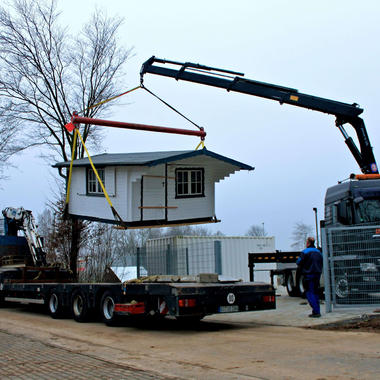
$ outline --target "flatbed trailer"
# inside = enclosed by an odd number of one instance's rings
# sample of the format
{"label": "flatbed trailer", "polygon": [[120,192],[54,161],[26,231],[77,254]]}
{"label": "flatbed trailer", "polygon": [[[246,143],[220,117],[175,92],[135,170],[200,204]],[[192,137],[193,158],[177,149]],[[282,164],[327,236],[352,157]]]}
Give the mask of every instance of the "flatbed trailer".
{"label": "flatbed trailer", "polygon": [[[169,316],[185,319],[199,320],[209,314],[271,309],[275,309],[275,292],[272,285],[261,283],[246,283],[238,281],[219,281],[218,275],[213,273],[183,276],[163,275],[145,277],[123,282],[99,283],[76,283],[71,272],[59,266],[47,266],[41,240],[36,230],[31,212],[23,209],[7,208],[5,226],[6,233],[13,226],[15,236],[5,234],[0,241],[0,306],[6,302],[38,304],[45,305],[52,318],[57,318],[70,315],[78,322],[83,322],[100,317],[108,325],[114,324],[124,317],[162,317]],[[27,238],[17,236],[17,230],[22,228]],[[33,264],[29,263],[32,256]]]}
{"label": "flatbed trailer", "polygon": [[123,283],[84,283],[41,281],[22,282],[16,279],[7,279],[6,270],[0,274],[0,304],[7,302],[28,303],[45,305],[50,315],[54,318],[59,318],[70,314],[77,322],[84,322],[99,317],[108,325],[113,325],[124,317],[136,316],[145,317],[159,317],[170,316],[185,319],[199,320],[210,314],[275,309],[275,290],[270,284],[258,283],[230,282],[182,282],[181,278],[176,278],[176,282],[162,281],[157,275],[153,282],[150,278]]}

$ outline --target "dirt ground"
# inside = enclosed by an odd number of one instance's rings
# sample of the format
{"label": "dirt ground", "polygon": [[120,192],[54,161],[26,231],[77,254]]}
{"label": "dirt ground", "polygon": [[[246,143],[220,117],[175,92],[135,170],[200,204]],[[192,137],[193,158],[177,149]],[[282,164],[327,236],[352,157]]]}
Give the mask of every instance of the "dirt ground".
{"label": "dirt ground", "polygon": [[171,376],[186,379],[297,379],[328,380],[347,379],[380,379],[380,357],[379,320],[376,315],[361,316],[358,320],[353,317],[353,312],[347,312],[350,322],[360,329],[343,326],[344,318],[325,315],[316,322],[307,318],[308,306],[298,299],[283,298],[278,303],[276,311],[227,314],[206,317],[200,324],[189,326],[174,320],[165,320],[161,323],[151,324],[141,323],[110,328],[98,322],[79,324],[70,319],[56,320],[39,310],[21,306],[0,309],[0,331],[17,336],[22,336],[93,358],[139,370],[153,371],[158,376]]}
{"label": "dirt ground", "polygon": [[346,320],[339,322],[313,327],[314,329],[336,331],[354,331],[367,332],[380,333],[380,315],[374,315],[372,316],[367,316],[363,319],[355,320]]}

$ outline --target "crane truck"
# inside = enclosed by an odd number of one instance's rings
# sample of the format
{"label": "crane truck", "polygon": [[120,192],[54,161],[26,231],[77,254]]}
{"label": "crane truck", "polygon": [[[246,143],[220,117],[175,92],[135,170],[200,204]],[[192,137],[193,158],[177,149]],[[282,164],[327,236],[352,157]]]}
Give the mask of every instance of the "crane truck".
{"label": "crane truck", "polygon": [[[57,265],[48,265],[45,252],[31,211],[20,208],[9,208],[3,209],[4,221],[3,236],[0,232],[0,306],[10,302],[45,305],[52,318],[70,315],[78,322],[84,322],[99,316],[108,326],[119,322],[126,317],[161,317],[170,316],[189,321],[199,320],[209,314],[275,309],[275,291],[272,285],[263,283],[242,282],[237,280],[221,281],[216,274],[199,274],[195,276],[152,276],[125,282],[101,283],[80,283],[75,281],[71,272]],[[19,231],[23,232],[24,236],[18,236]]]}
{"label": "crane truck", "polygon": [[[356,103],[350,104],[306,94],[300,92],[296,89],[245,78],[243,73],[208,66],[189,62],[184,63],[170,60],[162,59],[153,56],[142,65],[140,73],[141,85],[144,86],[144,74],[151,74],[223,89],[229,92],[236,92],[277,101],[281,104],[286,104],[332,115],[335,117],[335,124],[343,136],[346,144],[360,168],[363,174],[359,175],[351,175],[348,181],[339,183],[327,189],[325,197],[325,217],[320,226],[326,230],[338,227],[349,227],[374,226],[372,230],[365,237],[357,231],[350,231],[350,241],[356,244],[349,243],[347,239],[336,243],[354,252],[349,263],[341,252],[341,259],[335,259],[336,275],[334,281],[335,296],[340,299],[346,298],[353,292],[360,294],[373,290],[380,292],[380,266],[379,245],[380,239],[374,240],[372,236],[380,236],[380,230],[374,227],[380,223],[380,177],[377,165],[363,119],[359,115],[364,111]],[[301,275],[297,273],[295,262],[299,253],[278,251],[265,254],[249,254],[249,264],[252,281],[254,264],[271,262],[279,263],[282,267],[271,274],[281,275],[284,284],[287,288],[289,295],[298,295],[303,292],[302,280]],[[345,124],[349,124],[354,128],[359,144],[359,148],[345,130]],[[352,266],[351,275],[347,275],[346,266]],[[363,244],[367,245],[368,249],[358,248]]]}

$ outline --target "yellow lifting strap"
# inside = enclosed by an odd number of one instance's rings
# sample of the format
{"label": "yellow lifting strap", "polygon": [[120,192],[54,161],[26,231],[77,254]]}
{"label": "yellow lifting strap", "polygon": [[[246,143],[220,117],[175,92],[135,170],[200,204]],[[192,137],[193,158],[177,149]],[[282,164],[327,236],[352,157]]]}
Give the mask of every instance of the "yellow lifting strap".
{"label": "yellow lifting strap", "polygon": [[140,86],[138,86],[125,92],[112,97],[95,104],[87,108],[86,108],[79,112],[79,113],[83,113],[86,111],[101,105],[111,101],[117,98],[127,94],[136,90],[142,87]]}
{"label": "yellow lifting strap", "polygon": [[125,225],[122,219],[115,209],[108,194],[95,166],[89,153],[87,149],[84,141],[78,129],[75,127],[73,146],[69,172],[67,192],[66,198],[65,211],[66,216],[68,211],[68,206],[70,195],[70,191],[72,174],[72,170],[74,158],[74,155],[76,144],[77,137],[78,135],[84,148],[87,154],[91,167],[94,172],[97,179],[101,187],[107,201],[110,207],[115,219],[118,220],[121,225]]}
{"label": "yellow lifting strap", "polygon": [[[64,214],[64,218],[66,218],[68,213],[68,207],[70,195],[71,182],[72,174],[72,170],[77,139],[78,135],[87,154],[92,168],[100,184],[104,194],[110,206],[115,219],[118,219],[122,226],[124,223],[120,216],[114,208],[106,190],[93,163],[82,137],[77,127],[74,131],[71,159],[69,173],[65,205]],[[79,112],[81,113],[111,101],[117,98],[127,94],[141,88],[141,85],[136,87],[117,95],[97,103]]]}
{"label": "yellow lifting strap", "polygon": [[[101,187],[107,201],[110,207],[115,219],[118,220],[121,226],[126,226],[122,219],[113,206],[108,194],[102,181],[97,171],[78,128],[76,127],[74,130],[72,150],[71,157],[68,180],[67,189],[66,199],[65,201],[64,218],[66,218],[68,213],[68,206],[70,197],[70,193],[72,174],[72,170],[74,158],[75,151],[77,142],[77,137],[79,137],[84,148],[87,154],[90,164]],[[127,94],[136,90],[140,88],[145,88],[150,94],[151,92],[141,85],[124,92],[95,104],[82,110],[78,113],[83,113],[86,111],[111,101],[117,98]],[[205,148],[204,140],[201,140],[195,149],[197,151],[200,147]],[[174,109],[178,113],[194,124],[193,122],[192,122],[183,115]],[[169,107],[173,109],[170,105]],[[199,126],[195,124],[198,128]]]}
{"label": "yellow lifting strap", "polygon": [[202,139],[195,149],[196,150],[198,150],[201,146],[203,150],[205,147],[204,141]]}
{"label": "yellow lifting strap", "polygon": [[69,204],[70,192],[72,175],[72,169],[73,165],[74,157],[76,146],[78,130],[79,129],[75,128],[73,138],[73,142],[71,156],[71,160],[70,164],[68,181],[66,198],[65,205],[65,213],[67,212],[68,202]]}

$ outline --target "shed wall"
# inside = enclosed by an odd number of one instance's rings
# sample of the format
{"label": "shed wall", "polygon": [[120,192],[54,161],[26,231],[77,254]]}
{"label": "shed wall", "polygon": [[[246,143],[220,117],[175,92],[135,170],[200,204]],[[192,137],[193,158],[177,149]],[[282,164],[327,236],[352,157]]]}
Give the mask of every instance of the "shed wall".
{"label": "shed wall", "polygon": [[[88,195],[86,187],[86,167],[73,167],[69,206],[69,213],[76,215],[93,217],[101,219],[114,219],[112,212],[104,196],[102,195]],[[105,187],[115,208],[123,219],[127,219],[127,189],[128,171],[123,167],[105,167]]]}
{"label": "shed wall", "polygon": [[[202,218],[211,218],[215,216],[215,183],[239,169],[233,165],[208,157],[194,157],[166,164],[157,165],[152,167],[142,166],[111,166],[105,167],[105,186],[114,207],[124,221],[128,222],[151,221],[164,221],[166,217],[168,221],[178,221]],[[114,217],[104,195],[87,195],[87,184],[86,167],[73,167],[69,209],[70,214],[87,217],[113,221]],[[177,168],[191,169],[196,168],[204,168],[204,196],[188,197],[176,197],[176,188],[175,177]]]}
{"label": "shed wall", "polygon": [[[180,220],[193,218],[212,217],[215,215],[215,183],[228,176],[237,169],[232,165],[212,159],[208,157],[196,157],[196,158],[181,160],[171,164],[168,164],[168,205],[173,206],[178,208],[168,210],[168,220]],[[186,198],[176,198],[175,179],[175,170],[179,168],[204,168],[204,197]]]}
{"label": "shed wall", "polygon": [[[142,201],[143,207],[148,207],[142,209],[142,213],[136,220],[140,220],[142,214],[143,220],[160,220],[165,218],[165,165],[161,165],[150,168],[147,172],[143,177],[142,198],[140,193],[140,198]],[[141,179],[140,181],[140,190],[141,192]],[[156,207],[154,208],[148,208],[150,207]]]}

